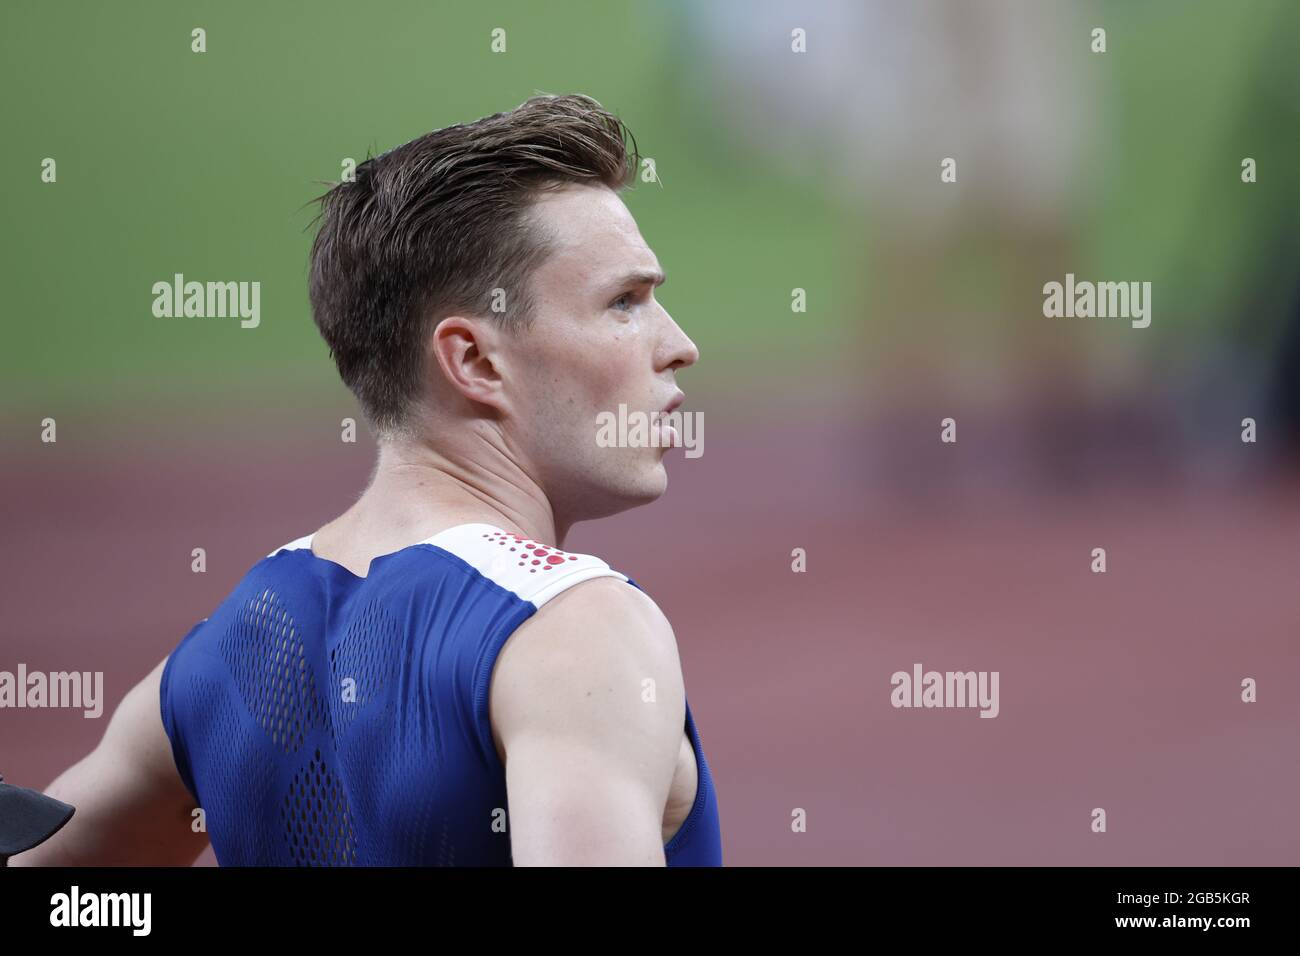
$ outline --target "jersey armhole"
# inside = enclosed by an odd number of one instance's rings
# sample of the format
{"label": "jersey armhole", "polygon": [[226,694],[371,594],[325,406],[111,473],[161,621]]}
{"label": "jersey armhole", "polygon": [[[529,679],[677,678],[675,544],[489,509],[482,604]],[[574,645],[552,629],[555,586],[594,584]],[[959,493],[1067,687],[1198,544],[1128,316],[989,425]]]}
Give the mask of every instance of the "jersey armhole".
{"label": "jersey armhole", "polygon": [[200,803],[192,777],[187,752],[183,741],[176,730],[174,707],[171,690],[173,671],[177,655],[207,619],[194,625],[167,657],[160,679],[159,701],[161,717],[164,730],[170,742],[174,765],[181,780],[198,807]]}

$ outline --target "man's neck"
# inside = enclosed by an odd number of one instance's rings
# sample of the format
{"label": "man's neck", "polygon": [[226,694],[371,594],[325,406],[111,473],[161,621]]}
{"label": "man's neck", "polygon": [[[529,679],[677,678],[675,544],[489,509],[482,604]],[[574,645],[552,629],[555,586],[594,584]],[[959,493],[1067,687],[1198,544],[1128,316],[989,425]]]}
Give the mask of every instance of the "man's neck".
{"label": "man's neck", "polygon": [[381,442],[375,473],[358,505],[364,504],[369,515],[380,523],[398,527],[441,524],[447,527],[479,521],[511,530],[537,542],[561,546],[568,527],[559,527],[547,497],[533,479],[496,443],[478,442],[473,455],[449,453],[422,441]]}

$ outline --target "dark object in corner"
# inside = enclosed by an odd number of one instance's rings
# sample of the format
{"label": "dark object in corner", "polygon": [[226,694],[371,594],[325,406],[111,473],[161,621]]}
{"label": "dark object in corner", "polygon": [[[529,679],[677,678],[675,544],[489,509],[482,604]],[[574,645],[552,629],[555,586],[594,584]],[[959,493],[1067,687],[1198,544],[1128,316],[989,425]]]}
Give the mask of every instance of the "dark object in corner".
{"label": "dark object in corner", "polygon": [[76,811],[74,807],[50,797],[41,792],[4,783],[0,775],[0,867],[5,867],[9,857],[33,848],[46,840],[64,826]]}

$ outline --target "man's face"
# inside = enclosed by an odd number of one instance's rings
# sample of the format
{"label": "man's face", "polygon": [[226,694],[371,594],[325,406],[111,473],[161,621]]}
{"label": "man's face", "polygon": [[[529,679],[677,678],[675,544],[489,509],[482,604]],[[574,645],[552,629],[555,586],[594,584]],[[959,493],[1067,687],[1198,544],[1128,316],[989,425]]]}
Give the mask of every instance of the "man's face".
{"label": "man's face", "polygon": [[551,237],[553,252],[533,274],[534,320],[528,331],[510,337],[506,345],[508,384],[511,400],[510,438],[550,501],[558,519],[568,523],[605,516],[658,498],[668,486],[663,459],[668,438],[653,427],[641,447],[600,447],[602,413],[608,437],[610,416],[618,417],[620,406],[647,419],[674,406],[681,396],[674,373],[698,360],[698,349],[655,299],[654,288],[664,280],[660,266],[622,200],[609,188],[573,185],[545,194],[533,205],[532,216],[543,234]]}

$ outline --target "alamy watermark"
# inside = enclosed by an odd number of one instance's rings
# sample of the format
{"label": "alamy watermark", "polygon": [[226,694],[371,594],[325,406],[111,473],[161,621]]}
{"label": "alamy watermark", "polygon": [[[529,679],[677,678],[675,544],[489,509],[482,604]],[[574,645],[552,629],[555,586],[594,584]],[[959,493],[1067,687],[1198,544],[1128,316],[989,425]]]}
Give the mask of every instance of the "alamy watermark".
{"label": "alamy watermark", "polygon": [[103,672],[58,671],[54,672],[28,671],[25,663],[18,663],[16,673],[0,670],[0,708],[60,708],[83,709],[85,718],[99,718],[103,712]]}
{"label": "alamy watermark", "polygon": [[625,404],[619,404],[618,412],[604,411],[597,414],[597,427],[596,442],[599,447],[684,447],[686,458],[699,458],[703,453],[703,414],[699,412],[662,411],[652,412],[629,411]]}
{"label": "alamy watermark", "polygon": [[1064,284],[1053,280],[1043,286],[1044,301],[1043,310],[1044,317],[1129,318],[1133,328],[1147,328],[1151,321],[1151,281],[1105,282],[1076,281],[1073,273],[1067,273]]}
{"label": "alamy watermark", "polygon": [[260,281],[210,281],[206,282],[186,281],[183,274],[174,274],[172,282],[160,281],[153,284],[153,315],[160,318],[187,317],[212,318],[241,318],[241,328],[256,328],[260,323]]}
{"label": "alamy watermark", "polygon": [[79,886],[74,884],[67,893],[56,893],[51,898],[50,925],[54,927],[116,927],[131,928],[133,936],[148,936],[151,931],[151,892],[98,893],[81,891]]}
{"label": "alamy watermark", "polygon": [[915,663],[911,672],[897,671],[891,677],[891,705],[896,708],[938,708],[979,707],[981,718],[997,718],[999,711],[999,671],[982,671],[952,672],[923,671],[922,664]]}

